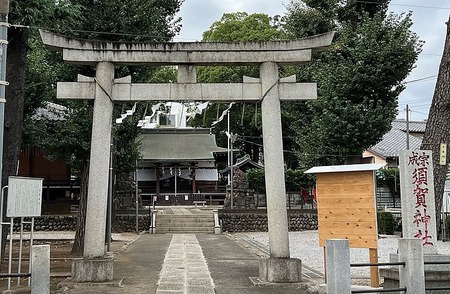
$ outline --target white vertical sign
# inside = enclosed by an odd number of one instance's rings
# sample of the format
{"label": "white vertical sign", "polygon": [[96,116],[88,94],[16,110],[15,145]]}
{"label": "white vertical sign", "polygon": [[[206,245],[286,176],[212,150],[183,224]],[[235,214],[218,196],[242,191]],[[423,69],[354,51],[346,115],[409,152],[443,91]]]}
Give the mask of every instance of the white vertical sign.
{"label": "white vertical sign", "polygon": [[425,254],[437,254],[436,244],[437,240],[436,221],[435,200],[433,171],[432,152],[428,150],[405,150],[400,152],[399,160],[400,164],[401,200],[402,206],[402,226],[403,238],[416,238],[422,240],[423,248]]}
{"label": "white vertical sign", "polygon": [[7,217],[32,217],[41,216],[42,190],[43,179],[39,178],[18,177],[10,176],[8,180],[8,187],[7,210]]}

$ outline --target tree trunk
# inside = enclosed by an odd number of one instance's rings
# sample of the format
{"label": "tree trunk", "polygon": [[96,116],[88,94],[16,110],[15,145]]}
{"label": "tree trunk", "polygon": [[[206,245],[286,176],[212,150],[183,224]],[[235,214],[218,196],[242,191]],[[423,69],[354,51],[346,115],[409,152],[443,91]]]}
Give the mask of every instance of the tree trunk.
{"label": "tree trunk", "polygon": [[[7,65],[6,78],[9,84],[6,88],[6,96],[4,126],[3,157],[2,184],[4,186],[8,184],[7,180],[9,176],[17,174],[17,169],[21,146],[23,122],[23,117],[25,90],[25,81],[27,65],[27,29],[21,29],[10,27],[8,33],[8,46]],[[2,226],[2,239],[1,256],[3,257],[5,252],[5,248],[8,231],[8,226]],[[6,204],[7,198],[5,194],[4,200],[3,215],[6,215]],[[3,264],[3,258],[1,260]]]}
{"label": "tree trunk", "polygon": [[82,255],[84,250],[85,225],[86,219],[87,198],[88,192],[89,168],[89,161],[84,161],[81,174],[80,185],[80,191],[79,210],[77,218],[76,232],[73,246],[71,252],[74,255]]}
{"label": "tree trunk", "polygon": [[450,130],[449,126],[450,118],[450,18],[447,24],[447,32],[445,45],[440,65],[439,72],[427,123],[426,129],[422,143],[421,149],[426,150],[432,150],[433,154],[434,178],[436,209],[436,222],[438,233],[441,222],[441,211],[443,200],[444,189],[448,165],[448,157],[445,165],[439,165],[440,143],[450,144]]}

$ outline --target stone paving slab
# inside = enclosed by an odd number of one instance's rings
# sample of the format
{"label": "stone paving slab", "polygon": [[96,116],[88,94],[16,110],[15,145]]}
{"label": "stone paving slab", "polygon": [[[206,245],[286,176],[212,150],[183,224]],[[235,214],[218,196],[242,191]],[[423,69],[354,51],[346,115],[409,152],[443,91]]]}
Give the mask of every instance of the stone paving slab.
{"label": "stone paving slab", "polygon": [[177,235],[173,235],[171,242],[165,256],[164,263],[161,270],[156,293],[164,293],[169,290],[172,291],[182,291],[185,293],[214,293],[214,283],[209,273],[208,266],[202,252],[202,250],[195,235],[193,234],[181,234]]}

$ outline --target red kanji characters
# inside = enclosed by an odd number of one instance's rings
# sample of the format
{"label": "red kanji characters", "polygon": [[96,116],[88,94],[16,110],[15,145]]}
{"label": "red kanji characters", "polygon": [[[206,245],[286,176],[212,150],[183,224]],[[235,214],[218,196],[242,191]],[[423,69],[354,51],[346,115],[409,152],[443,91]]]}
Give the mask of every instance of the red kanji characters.
{"label": "red kanji characters", "polygon": [[412,156],[409,157],[409,161],[408,165],[409,165],[426,166],[429,164],[429,155],[426,155],[424,151],[420,156],[418,152],[412,152]]}
{"label": "red kanji characters", "polygon": [[426,202],[426,197],[428,193],[428,188],[422,188],[418,186],[417,185],[413,192],[416,198],[415,208],[422,207],[427,207]]}
{"label": "red kanji characters", "polygon": [[414,170],[412,175],[413,177],[413,184],[420,185],[428,185],[428,167],[421,167],[423,168],[418,168]]}

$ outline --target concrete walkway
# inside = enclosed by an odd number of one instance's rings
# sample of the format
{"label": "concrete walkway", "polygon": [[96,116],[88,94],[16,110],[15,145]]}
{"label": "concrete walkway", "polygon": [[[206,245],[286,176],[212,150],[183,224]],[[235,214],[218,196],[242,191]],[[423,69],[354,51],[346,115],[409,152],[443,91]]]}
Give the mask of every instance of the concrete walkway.
{"label": "concrete walkway", "polygon": [[57,293],[90,293],[94,294],[107,293],[131,293],[135,294],[146,293],[168,294],[183,293],[187,294],[218,293],[228,294],[275,293],[297,294],[306,293],[318,293],[311,289],[316,288],[315,284],[307,283],[276,285],[255,286],[249,278],[258,276],[259,268],[259,257],[246,248],[250,244],[236,242],[224,235],[200,234],[164,234],[158,235],[143,234],[124,251],[116,256],[114,264],[114,274],[115,282],[121,281],[121,287],[114,287],[102,285],[83,285],[73,289],[61,288]]}

